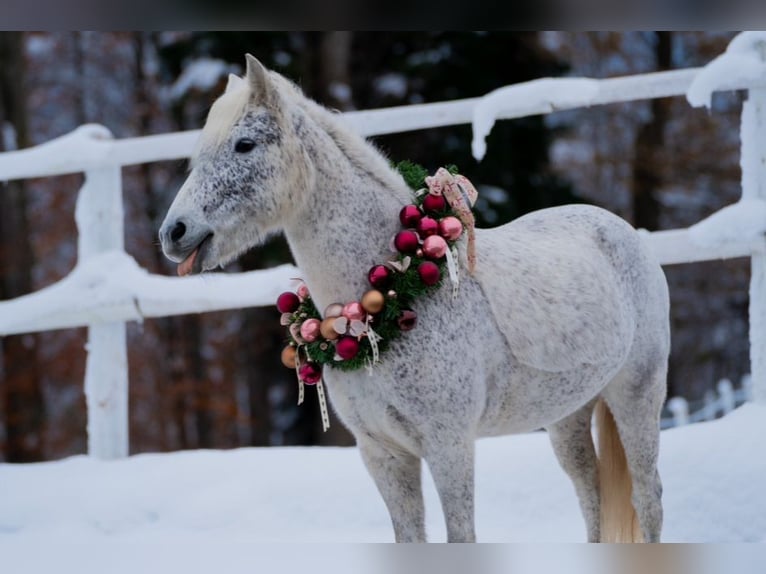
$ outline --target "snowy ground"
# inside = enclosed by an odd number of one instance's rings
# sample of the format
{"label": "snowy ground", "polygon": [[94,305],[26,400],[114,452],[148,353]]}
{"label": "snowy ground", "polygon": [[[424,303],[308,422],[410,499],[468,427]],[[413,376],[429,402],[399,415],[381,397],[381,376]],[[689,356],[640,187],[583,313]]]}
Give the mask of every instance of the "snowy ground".
{"label": "snowy ground", "polygon": [[[4,572],[69,571],[56,566],[63,555],[50,549],[100,549],[82,553],[98,563],[99,553],[131,560],[135,547],[183,548],[187,558],[224,542],[228,561],[248,560],[256,542],[376,542],[393,540],[387,513],[354,448],[247,448],[230,451],[202,451],[139,455],[115,462],[100,462],[81,456],[42,464],[0,465],[0,570]],[[665,486],[665,542],[743,542],[766,541],[766,446],[766,407],[748,404],[720,420],[663,431],[660,468]],[[572,487],[555,462],[545,434],[536,434],[480,440],[477,455],[477,533],[481,542],[583,542],[584,529]],[[445,532],[432,483],[426,475],[427,527],[431,540],[444,541]],[[137,571],[131,568],[90,570],[86,558],[79,559],[78,571]],[[151,571],[166,570],[161,559]]]}

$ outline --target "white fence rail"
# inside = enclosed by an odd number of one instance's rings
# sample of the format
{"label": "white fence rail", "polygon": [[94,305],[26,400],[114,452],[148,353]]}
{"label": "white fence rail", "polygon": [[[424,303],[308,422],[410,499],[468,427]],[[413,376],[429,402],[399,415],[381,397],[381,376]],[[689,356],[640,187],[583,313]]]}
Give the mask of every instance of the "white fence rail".
{"label": "white fence rail", "polygon": [[[297,272],[292,266],[232,275],[178,279],[147,274],[123,250],[121,166],[189,157],[199,133],[194,131],[115,140],[104,126],[85,125],[64,136],[34,148],[0,154],[0,181],[83,172],[86,178],[77,200],[78,264],[70,275],[51,287],[0,304],[0,335],[82,326],[90,327],[85,385],[88,410],[89,454],[106,459],[128,455],[126,321],[196,312],[269,305]],[[603,104],[686,94],[692,105],[704,105],[713,90],[749,89],[742,117],[742,200],[690,228],[649,233],[642,235],[663,265],[747,256],[752,258],[750,302],[750,340],[762,343],[751,347],[751,367],[755,400],[766,401],[766,209],[766,34],[744,33],[733,40],[727,52],[706,67],[601,80],[579,79],[545,79],[507,87],[480,98],[346,113],[346,118],[362,135],[369,136],[473,122],[475,131],[474,149],[480,148],[493,121]]]}

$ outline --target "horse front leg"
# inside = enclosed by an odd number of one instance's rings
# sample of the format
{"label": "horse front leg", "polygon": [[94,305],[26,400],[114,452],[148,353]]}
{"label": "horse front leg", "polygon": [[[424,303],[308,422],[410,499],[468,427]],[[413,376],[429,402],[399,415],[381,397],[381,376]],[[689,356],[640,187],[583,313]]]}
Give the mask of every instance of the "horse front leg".
{"label": "horse front leg", "polygon": [[425,457],[439,495],[447,529],[447,542],[475,542],[474,503],[474,459],[475,447],[473,441],[467,442],[459,442],[451,444],[445,441],[436,448],[429,449],[429,453]]}
{"label": "horse front leg", "polygon": [[421,461],[419,457],[398,449],[391,449],[371,439],[357,441],[364,462],[378,489],[388,509],[394,530],[396,542],[425,542],[424,509],[421,481]]}

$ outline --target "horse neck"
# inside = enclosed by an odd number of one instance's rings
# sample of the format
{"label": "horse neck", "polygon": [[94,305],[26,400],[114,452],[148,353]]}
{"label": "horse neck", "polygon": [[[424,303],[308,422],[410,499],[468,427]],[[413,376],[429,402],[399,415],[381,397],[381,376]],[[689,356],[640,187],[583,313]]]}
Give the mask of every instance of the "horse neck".
{"label": "horse neck", "polygon": [[296,111],[305,115],[298,122],[301,140],[313,165],[314,177],[313,188],[308,190],[307,201],[285,229],[285,233],[298,266],[320,312],[330,303],[358,300],[369,286],[366,273],[372,265],[391,259],[390,240],[398,228],[398,210],[410,200],[411,194],[401,177],[392,170],[380,154],[360,137],[341,124],[334,115],[308,100]]}

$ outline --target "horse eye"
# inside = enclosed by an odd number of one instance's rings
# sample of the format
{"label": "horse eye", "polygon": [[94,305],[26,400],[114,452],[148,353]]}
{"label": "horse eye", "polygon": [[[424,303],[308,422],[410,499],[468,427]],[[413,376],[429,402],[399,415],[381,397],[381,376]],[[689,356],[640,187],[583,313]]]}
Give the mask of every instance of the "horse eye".
{"label": "horse eye", "polygon": [[246,153],[252,150],[256,146],[255,142],[251,139],[247,138],[244,138],[237,141],[235,145],[235,151],[238,153]]}

